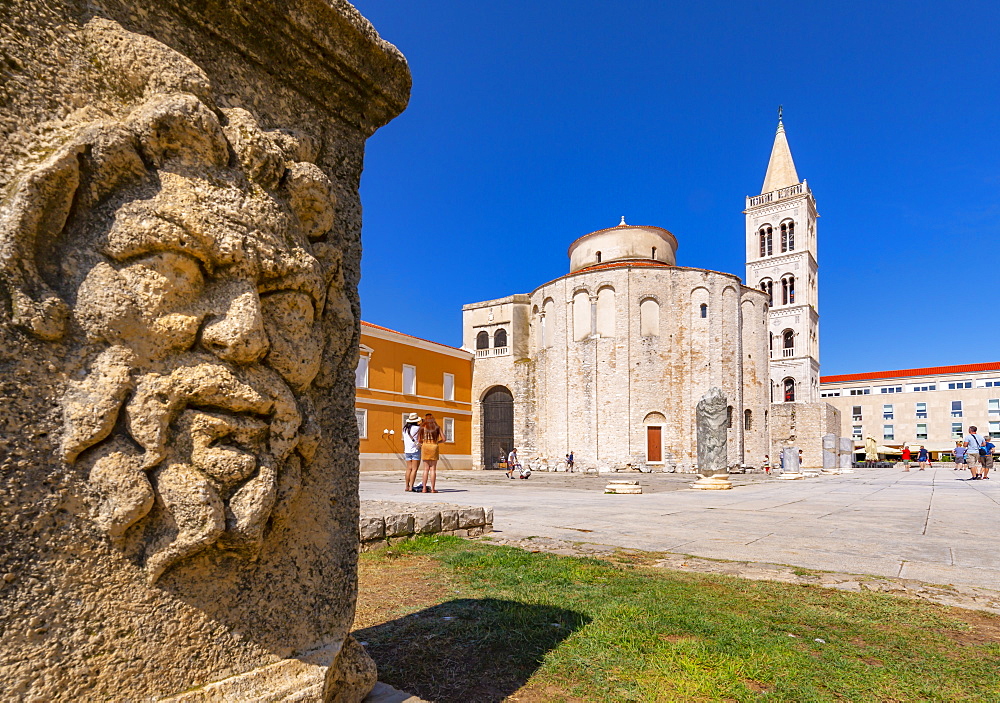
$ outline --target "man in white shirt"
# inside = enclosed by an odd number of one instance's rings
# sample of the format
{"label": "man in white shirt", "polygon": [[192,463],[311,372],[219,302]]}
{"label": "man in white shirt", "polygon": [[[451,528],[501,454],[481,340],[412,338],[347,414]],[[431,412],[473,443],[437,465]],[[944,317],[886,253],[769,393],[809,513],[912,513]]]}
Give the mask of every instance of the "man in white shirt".
{"label": "man in white shirt", "polygon": [[515,469],[520,470],[521,466],[518,460],[516,447],[514,446],[508,456],[508,473],[507,471],[508,478],[513,479],[515,478],[514,473]]}
{"label": "man in white shirt", "polygon": [[985,440],[982,436],[977,434],[977,426],[970,426],[968,429],[969,433],[965,438],[965,446],[967,447],[966,458],[966,463],[972,474],[971,480],[981,480],[982,463],[979,449],[985,445]]}

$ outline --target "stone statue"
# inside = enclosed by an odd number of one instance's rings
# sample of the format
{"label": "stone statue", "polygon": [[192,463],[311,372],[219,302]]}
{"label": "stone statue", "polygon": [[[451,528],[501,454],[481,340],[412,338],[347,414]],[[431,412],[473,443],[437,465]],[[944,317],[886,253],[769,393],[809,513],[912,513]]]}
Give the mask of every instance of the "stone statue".
{"label": "stone statue", "polygon": [[698,471],[699,479],[692,487],[700,489],[731,489],[728,472],[727,434],[728,402],[721,389],[713,386],[696,405]]}
{"label": "stone statue", "polygon": [[[357,354],[358,178],[364,138],[405,106],[409,76],[402,58],[347,3],[316,4],[308,21],[342,36],[313,38],[358,52],[337,59],[393,81],[367,113],[364,96],[384,91],[373,84],[329,87],[352,100],[318,107],[245,56],[268,49],[249,45],[219,48],[218,36],[244,31],[223,9],[204,16],[155,0],[156,11],[139,17],[111,2],[98,16],[78,16],[75,2],[48,2],[45,13],[27,1],[14,0],[16,37],[0,34],[0,54],[18,55],[22,89],[42,93],[0,95],[0,125],[7,140],[0,156],[0,363],[4,370],[0,480],[5,523],[0,614],[5,635],[0,662],[31,661],[31,671],[0,663],[0,678],[28,697],[92,699],[156,698],[199,686],[211,695],[268,698],[302,687],[301,700],[361,700],[374,682],[374,664],[349,637],[356,588],[357,460],[351,377]],[[197,62],[150,35],[181,46],[200,33],[219,86]],[[55,73],[41,38],[51,34],[64,63]],[[48,639],[61,641],[68,653],[54,658],[45,654]],[[114,633],[105,643],[94,643],[94,631]],[[47,120],[21,126],[54,106]],[[293,59],[312,46],[286,47]],[[146,662],[142,673],[129,669],[132,659]],[[233,680],[252,671],[253,685]],[[267,21],[297,21],[279,14]]]}

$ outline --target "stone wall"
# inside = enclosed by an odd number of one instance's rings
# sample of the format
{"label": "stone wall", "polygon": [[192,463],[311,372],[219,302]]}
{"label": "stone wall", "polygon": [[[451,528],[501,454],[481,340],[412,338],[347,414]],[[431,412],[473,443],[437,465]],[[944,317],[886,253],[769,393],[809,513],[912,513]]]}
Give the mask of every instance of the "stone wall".
{"label": "stone wall", "polygon": [[818,470],[823,468],[823,436],[832,435],[839,440],[841,419],[839,410],[825,402],[817,403],[785,403],[771,405],[771,448],[770,455],[773,466],[778,466],[778,457],[782,448],[788,446],[795,446],[803,450],[801,468]]}
{"label": "stone wall", "polygon": [[186,691],[183,700],[360,700],[374,682],[374,664],[349,637],[356,597],[358,456],[353,404],[358,334],[361,208],[357,192],[366,138],[405,107],[411,82],[404,58],[343,0],[261,2],[7,0],[0,29],[0,522],[0,629],[0,675],[7,698],[31,700],[153,700]]}
{"label": "stone wall", "polygon": [[440,534],[464,537],[474,537],[492,532],[493,507],[474,507],[440,503],[410,503],[390,501],[362,501],[359,525],[359,536],[363,552],[379,548],[421,535]]}

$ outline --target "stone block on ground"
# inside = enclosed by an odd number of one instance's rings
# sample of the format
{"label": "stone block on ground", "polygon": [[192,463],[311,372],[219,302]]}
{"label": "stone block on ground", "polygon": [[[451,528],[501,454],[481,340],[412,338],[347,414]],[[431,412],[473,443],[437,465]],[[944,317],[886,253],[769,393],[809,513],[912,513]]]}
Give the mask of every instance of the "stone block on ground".
{"label": "stone block on ground", "polygon": [[383,516],[362,516],[359,521],[360,536],[361,541],[366,541],[379,540],[385,538],[385,521]]}
{"label": "stone block on ground", "polygon": [[449,531],[458,529],[459,525],[459,511],[454,509],[441,510],[442,528],[443,531]]}
{"label": "stone block on ground", "polygon": [[412,514],[408,513],[402,513],[398,514],[385,515],[385,533],[386,537],[396,537],[413,534],[414,530],[414,518]]}
{"label": "stone block on ground", "polygon": [[481,507],[476,508],[464,508],[459,511],[459,527],[463,528],[480,527],[486,524],[485,515],[485,510]]}
{"label": "stone block on ground", "polygon": [[439,511],[428,512],[418,512],[413,514],[413,530],[415,534],[436,533],[441,531],[442,527],[441,512]]}

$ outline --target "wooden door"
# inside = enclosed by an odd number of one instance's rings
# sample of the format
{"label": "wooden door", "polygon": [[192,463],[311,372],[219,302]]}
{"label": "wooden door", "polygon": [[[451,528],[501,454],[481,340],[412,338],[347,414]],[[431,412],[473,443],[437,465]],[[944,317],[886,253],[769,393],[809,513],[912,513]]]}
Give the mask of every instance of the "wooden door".
{"label": "wooden door", "polygon": [[661,438],[662,430],[661,426],[647,426],[647,462],[662,462],[662,442]]}

